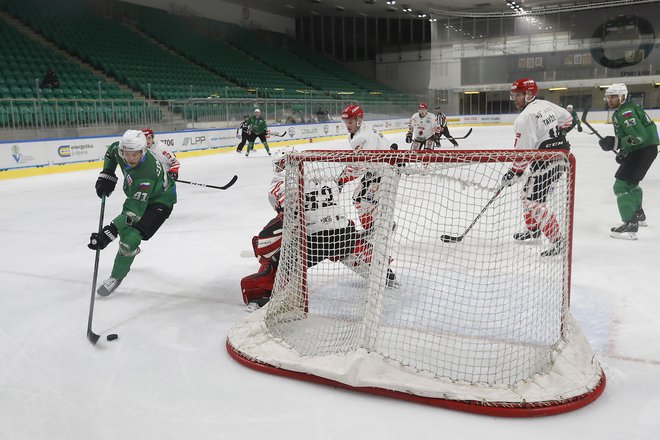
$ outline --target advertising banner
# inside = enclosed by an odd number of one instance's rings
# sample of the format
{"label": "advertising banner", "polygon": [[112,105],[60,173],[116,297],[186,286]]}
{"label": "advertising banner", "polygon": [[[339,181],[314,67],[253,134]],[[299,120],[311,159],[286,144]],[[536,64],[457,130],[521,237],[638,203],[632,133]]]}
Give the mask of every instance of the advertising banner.
{"label": "advertising banner", "polygon": [[[64,139],[48,139],[32,141],[18,141],[0,142],[0,170],[97,161],[102,159],[108,146],[121,139],[121,135],[82,138]],[[163,142],[173,153],[208,149],[235,148],[240,139],[240,135],[234,127],[227,129],[212,129],[171,132],[158,132],[155,136],[156,140]],[[340,121],[312,124],[290,125],[274,125],[269,127],[269,142],[274,143],[281,141],[308,139],[347,135],[344,123]],[[408,128],[408,119],[366,121],[373,127],[379,130],[392,130]]]}

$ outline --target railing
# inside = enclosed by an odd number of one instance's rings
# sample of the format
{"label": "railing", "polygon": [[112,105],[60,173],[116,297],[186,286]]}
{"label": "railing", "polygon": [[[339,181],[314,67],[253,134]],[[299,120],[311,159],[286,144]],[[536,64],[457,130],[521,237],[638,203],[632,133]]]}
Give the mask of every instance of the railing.
{"label": "railing", "polygon": [[367,119],[377,119],[385,117],[408,117],[416,111],[419,101],[397,102],[378,100],[358,102],[349,98],[343,99],[314,98],[310,96],[306,99],[280,99],[258,98],[247,99],[215,98],[202,99],[198,98],[172,101],[142,100],[96,100],[76,99],[72,100],[44,99],[0,99],[0,140],[25,140],[49,137],[61,137],[89,136],[99,134],[118,133],[128,128],[149,126],[160,131],[172,131],[193,128],[220,128],[235,127],[244,119],[244,115],[252,115],[257,107],[269,124],[296,124],[339,120],[343,108],[350,103],[360,103],[364,108]]}

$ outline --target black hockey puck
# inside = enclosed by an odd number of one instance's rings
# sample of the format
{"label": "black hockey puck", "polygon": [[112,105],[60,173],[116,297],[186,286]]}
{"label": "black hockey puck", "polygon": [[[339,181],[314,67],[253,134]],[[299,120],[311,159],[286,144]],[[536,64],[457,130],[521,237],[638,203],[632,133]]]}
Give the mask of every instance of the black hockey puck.
{"label": "black hockey puck", "polygon": [[118,339],[118,335],[116,334],[110,334],[105,338],[109,341],[112,341]]}

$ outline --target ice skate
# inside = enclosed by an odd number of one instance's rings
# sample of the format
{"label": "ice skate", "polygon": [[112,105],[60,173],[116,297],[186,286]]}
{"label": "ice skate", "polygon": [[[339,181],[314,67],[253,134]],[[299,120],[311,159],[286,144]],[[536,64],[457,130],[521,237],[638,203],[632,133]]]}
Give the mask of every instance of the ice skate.
{"label": "ice skate", "polygon": [[118,288],[122,281],[122,280],[111,277],[103,282],[101,286],[97,290],[97,294],[103,297],[107,297],[112,293]]}
{"label": "ice skate", "polygon": [[392,270],[388,268],[387,272],[386,281],[386,287],[394,289],[400,287],[400,283],[396,280],[396,277]]}
{"label": "ice skate", "polygon": [[541,231],[538,229],[532,231],[530,230],[521,233],[517,233],[513,234],[513,239],[519,241],[525,241],[527,240],[539,238],[541,235]]}
{"label": "ice skate", "polygon": [[558,255],[562,253],[564,249],[564,239],[560,239],[553,243],[551,247],[544,251],[539,254],[543,257],[554,256]]}
{"label": "ice skate", "polygon": [[254,298],[245,306],[245,310],[250,313],[255,311],[263,307],[269,302],[270,298],[271,297],[263,297],[259,298]]}
{"label": "ice skate", "polygon": [[647,226],[646,217],[644,210],[640,207],[636,212],[635,214],[637,222],[639,227],[645,227]]}
{"label": "ice skate", "polygon": [[624,222],[621,226],[611,228],[611,233],[610,235],[612,238],[630,240],[637,240],[637,236],[638,226],[639,226],[638,221],[635,219],[627,222]]}

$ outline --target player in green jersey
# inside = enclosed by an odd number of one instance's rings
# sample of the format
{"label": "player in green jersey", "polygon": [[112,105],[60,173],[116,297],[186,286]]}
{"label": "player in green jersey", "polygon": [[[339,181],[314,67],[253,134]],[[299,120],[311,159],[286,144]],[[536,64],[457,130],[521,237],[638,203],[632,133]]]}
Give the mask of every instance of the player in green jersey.
{"label": "player in green jersey", "polygon": [[639,185],[657,156],[659,139],[656,125],[640,106],[627,100],[628,96],[628,90],[625,84],[613,84],[605,90],[605,98],[610,109],[614,110],[612,117],[615,132],[615,136],[607,136],[599,141],[601,148],[606,151],[614,150],[617,154],[616,159],[620,165],[615,174],[615,181],[613,189],[617,199],[618,208],[623,224],[617,227],[611,228],[611,236],[615,238],[637,240],[636,234],[640,225],[645,226],[646,217],[642,207],[643,192]]}
{"label": "player in green jersey", "polygon": [[140,251],[139,246],[142,240],[149,240],[168,218],[177,199],[175,182],[163,168],[160,162],[148,151],[145,135],[139,130],[127,130],[119,141],[109,146],[105,155],[103,169],[98,178],[95,186],[98,197],[110,196],[114,189],[117,181],[115,171],[118,164],[124,176],[123,188],[126,198],[121,213],[102,229],[102,233],[95,232],[91,234],[89,248],[94,250],[103,249],[119,236],[119,248],[116,255],[111,275],[97,290],[98,295],[108,296],[117,288],[128,273],[135,257]]}
{"label": "player in green jersey", "polygon": [[255,140],[259,138],[268,154],[271,155],[266,137],[267,135],[267,125],[265,120],[261,116],[261,111],[258,109],[254,109],[254,116],[250,117],[248,121],[248,143],[246,155],[247,157],[253,148]]}
{"label": "player in green jersey", "polygon": [[570,127],[565,130],[565,134],[568,134],[573,128],[577,127],[577,132],[581,132],[583,131],[580,120],[576,111],[574,110],[573,105],[568,105],[566,106],[566,110],[570,113],[572,118],[571,125]]}

